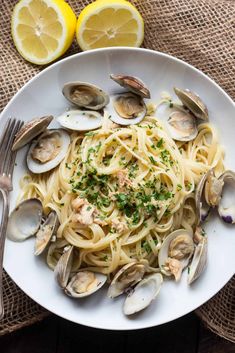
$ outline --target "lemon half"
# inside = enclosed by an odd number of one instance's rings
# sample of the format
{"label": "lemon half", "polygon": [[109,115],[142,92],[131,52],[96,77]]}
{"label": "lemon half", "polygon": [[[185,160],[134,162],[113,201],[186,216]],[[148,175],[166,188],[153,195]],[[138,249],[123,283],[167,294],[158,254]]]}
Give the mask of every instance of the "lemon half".
{"label": "lemon half", "polygon": [[77,22],[76,35],[79,46],[83,50],[96,49],[94,48],[117,46],[126,46],[137,47],[141,45],[144,37],[144,22],[139,12],[130,2],[123,0],[98,0],[85,7],[80,14]]}
{"label": "lemon half", "polygon": [[27,60],[35,64],[43,65],[52,62],[63,54],[68,49],[72,42],[76,27],[76,17],[70,6],[64,0],[20,0],[14,8],[12,16],[12,36],[16,47],[20,54]]}

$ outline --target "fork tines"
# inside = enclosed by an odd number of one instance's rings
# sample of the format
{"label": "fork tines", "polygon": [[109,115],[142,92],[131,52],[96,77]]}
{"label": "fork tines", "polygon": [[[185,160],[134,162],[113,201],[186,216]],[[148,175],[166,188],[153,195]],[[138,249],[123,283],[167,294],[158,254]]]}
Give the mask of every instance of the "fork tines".
{"label": "fork tines", "polygon": [[0,173],[3,174],[11,176],[14,166],[16,154],[16,152],[12,152],[11,148],[12,148],[13,143],[16,134],[22,126],[23,122],[19,120],[10,118],[7,122],[4,129],[0,142],[0,157],[1,155],[0,164]]}

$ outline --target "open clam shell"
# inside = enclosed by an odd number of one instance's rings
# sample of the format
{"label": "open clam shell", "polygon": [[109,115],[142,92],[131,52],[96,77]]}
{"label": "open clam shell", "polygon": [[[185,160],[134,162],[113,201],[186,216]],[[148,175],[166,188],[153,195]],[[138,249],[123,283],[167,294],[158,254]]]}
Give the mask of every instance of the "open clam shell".
{"label": "open clam shell", "polygon": [[170,135],[174,140],[179,141],[183,141],[187,142],[193,140],[198,135],[198,130],[195,117],[189,112],[182,108],[175,105],[174,104],[171,108],[168,103],[164,102],[158,106],[157,111],[157,117],[164,121],[165,125],[168,130]]}
{"label": "open clam shell", "polygon": [[55,277],[57,281],[57,282],[62,289],[64,289],[67,285],[72,267],[73,255],[73,246],[69,246],[67,247],[66,247],[65,251],[58,261],[56,266],[54,270]]}
{"label": "open clam shell", "polygon": [[36,118],[28,122],[26,122],[16,135],[15,138],[12,149],[14,151],[19,149],[26,145],[28,143],[32,141],[35,137],[39,135],[44,131],[45,131],[48,126],[53,119],[53,116],[45,116],[40,118]]}
{"label": "open clam shell", "polygon": [[58,216],[57,215],[55,211],[51,211],[47,217],[44,222],[40,227],[37,233],[36,232],[35,248],[34,255],[38,256],[39,255],[45,250],[51,239],[54,234],[56,234],[59,224]]}
{"label": "open clam shell", "polygon": [[206,266],[207,260],[207,247],[208,249],[207,242],[207,237],[205,233],[203,232],[204,235],[196,246],[195,249],[191,263],[189,267],[188,278],[188,284],[192,283],[201,275],[204,270]]}
{"label": "open clam shell", "polygon": [[234,224],[235,224],[235,173],[230,170],[226,170],[219,178],[219,179],[223,184],[222,192],[220,201],[218,207],[218,212],[223,221],[227,223]]}
{"label": "open clam shell", "polygon": [[96,129],[100,127],[101,127],[102,123],[103,117],[100,113],[96,111],[86,110],[70,110],[65,112],[61,115],[57,117],[57,121],[59,122],[62,127],[72,130],[79,131],[87,131]]}
{"label": "open clam shell", "polygon": [[207,237],[205,237],[196,247],[192,261],[190,267],[189,275],[188,279],[188,283],[190,284],[198,278],[204,270],[206,266],[207,260],[207,254],[208,244]]}
{"label": "open clam shell", "polygon": [[175,86],[174,90],[176,94],[181,101],[183,105],[189,109],[195,117],[205,121],[208,121],[208,110],[206,106],[203,102],[200,97],[193,92],[187,89],[183,89],[177,88]]}
{"label": "open clam shell", "polygon": [[213,169],[210,169],[207,175],[207,177],[205,183],[205,192],[204,190],[205,195],[205,199],[206,201],[209,206],[214,208],[214,207],[218,206],[218,205],[220,201],[224,182],[223,178],[219,178],[219,179],[216,177]]}
{"label": "open clam shell", "polygon": [[156,273],[146,277],[138,283],[128,295],[124,303],[123,309],[124,315],[131,315],[140,311],[144,309],[150,305],[152,301],[156,298],[160,290],[163,281],[163,277],[160,273]]}
{"label": "open clam shell", "polygon": [[174,111],[169,117],[168,121],[168,125],[170,132],[171,136],[174,140],[181,141],[185,141],[185,142],[193,140],[197,136],[198,132],[198,131],[195,119],[190,113],[182,111]]}
{"label": "open clam shell", "polygon": [[75,81],[77,82],[70,82],[65,84],[62,91],[64,96],[72,103],[81,108],[85,108],[93,110],[99,110],[106,106],[109,102],[109,95],[100,88],[92,84],[85,82]]}
{"label": "open clam shell", "polygon": [[35,141],[31,145],[27,155],[27,165],[30,171],[36,174],[44,173],[56,167],[63,160],[66,155],[70,142],[70,136],[65,130],[61,129],[50,129],[52,130],[47,130]]}
{"label": "open clam shell", "polygon": [[113,298],[118,296],[125,292],[127,289],[133,286],[142,279],[147,269],[147,263],[134,261],[136,262],[129,263],[124,266],[117,272],[112,281],[109,287],[107,295],[108,297]]}
{"label": "open clam shell", "polygon": [[114,122],[120,125],[130,125],[140,123],[145,117],[147,112],[147,108],[142,98],[139,96],[131,92],[127,92],[125,93],[118,94],[110,97],[110,103],[105,109],[110,116],[110,119]]}
{"label": "open clam shell", "polygon": [[9,217],[7,229],[7,237],[12,240],[18,242],[22,241],[36,234],[40,226],[42,218],[43,210],[41,201],[35,198],[31,198],[20,203],[11,213]]}
{"label": "open clam shell", "polygon": [[210,207],[207,203],[205,199],[205,192],[204,194],[205,184],[207,179],[211,171],[209,170],[208,172],[203,175],[196,188],[195,192],[195,196],[196,210],[197,214],[198,224],[205,221],[208,216],[210,212]]}
{"label": "open clam shell", "polygon": [[101,273],[98,273],[86,270],[80,270],[74,275],[72,277],[67,285],[65,289],[65,293],[69,296],[73,297],[74,298],[80,298],[88,296],[94,293],[102,287],[105,283],[107,279],[107,276]]}
{"label": "open clam shell", "polygon": [[110,78],[121,86],[126,88],[130,91],[144,98],[150,98],[150,92],[145,83],[140,79],[136,77],[132,76],[125,75],[121,74],[112,74],[111,73]]}
{"label": "open clam shell", "polygon": [[171,233],[167,236],[163,242],[158,255],[158,261],[161,272],[166,276],[170,276],[174,275],[176,282],[180,279],[183,269],[187,267],[188,263],[194,252],[193,233],[188,231],[184,229],[180,229]]}

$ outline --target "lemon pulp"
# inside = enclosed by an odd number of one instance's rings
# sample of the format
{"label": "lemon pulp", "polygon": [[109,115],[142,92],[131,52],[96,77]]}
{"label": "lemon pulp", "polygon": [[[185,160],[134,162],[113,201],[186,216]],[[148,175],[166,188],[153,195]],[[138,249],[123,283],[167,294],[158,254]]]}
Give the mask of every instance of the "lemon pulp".
{"label": "lemon pulp", "polygon": [[144,35],[144,22],[138,10],[130,3],[124,0],[97,0],[86,7],[80,14],[77,22],[76,35],[79,46],[84,50],[92,49],[111,46],[131,46],[136,47],[141,45]]}
{"label": "lemon pulp", "polygon": [[17,49],[24,58],[29,61],[36,64],[46,64],[54,60],[63,54],[68,48],[71,45],[75,31],[76,25],[76,17],[69,5],[62,0],[22,0],[15,6],[12,17],[12,36]]}

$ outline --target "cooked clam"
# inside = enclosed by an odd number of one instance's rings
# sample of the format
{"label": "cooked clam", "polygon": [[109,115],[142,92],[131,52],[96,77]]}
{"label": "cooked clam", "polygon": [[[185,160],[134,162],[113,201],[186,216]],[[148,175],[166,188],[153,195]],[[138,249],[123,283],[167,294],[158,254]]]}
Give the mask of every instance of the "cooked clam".
{"label": "cooked clam", "polygon": [[210,169],[208,172],[203,175],[196,188],[195,193],[196,213],[197,211],[198,224],[205,221],[208,216],[210,212],[210,207],[207,203],[205,199],[205,184],[208,177],[211,172]]}
{"label": "cooked clam", "polygon": [[163,242],[158,255],[158,261],[161,272],[167,276],[174,275],[176,282],[180,279],[183,269],[188,265],[189,261],[193,254],[194,250],[194,245],[192,237],[192,233],[184,229],[180,229],[171,233],[167,236]]}
{"label": "cooked clam", "polygon": [[123,310],[124,314],[126,315],[130,315],[138,312],[144,309],[151,304],[151,302],[155,299],[159,292],[163,281],[162,275],[160,273],[156,273],[146,277],[137,284],[134,288],[128,295],[124,303]]}
{"label": "cooked clam", "polygon": [[230,170],[226,170],[219,178],[219,179],[223,184],[221,199],[218,206],[218,212],[220,216],[223,220],[224,222],[232,224],[235,224],[235,190],[235,173]]}
{"label": "cooked clam", "polygon": [[73,246],[67,246],[65,249],[65,251],[60,258],[54,270],[55,277],[59,286],[63,289],[66,287],[68,282],[72,266],[73,256]]}
{"label": "cooked clam", "polygon": [[63,127],[71,130],[80,131],[87,131],[99,128],[102,124],[102,120],[103,118],[101,114],[99,112],[87,110],[70,110],[65,112],[57,118],[57,120],[61,125]]}
{"label": "cooked clam", "polygon": [[109,102],[109,98],[108,94],[104,92],[101,88],[89,83],[76,81],[78,82],[71,82],[65,84],[62,91],[65,97],[72,103],[76,105],[80,108],[85,108],[93,110],[99,110],[106,106]]}
{"label": "cooked clam", "polygon": [[7,237],[12,240],[17,242],[22,241],[36,234],[40,226],[42,218],[43,209],[41,201],[35,198],[34,198],[23,201],[19,204],[11,213],[9,217],[7,229]]}
{"label": "cooked clam", "polygon": [[206,266],[207,260],[207,237],[204,230],[200,227],[197,227],[196,232],[195,230],[197,242],[191,263],[189,267],[188,276],[188,284],[192,283],[201,275],[204,270]]}
{"label": "cooked clam", "polygon": [[74,298],[80,298],[88,296],[92,294],[101,288],[105,283],[107,279],[107,276],[101,273],[98,273],[86,270],[81,270],[75,274],[70,280],[65,289],[65,293],[70,296]]}
{"label": "cooked clam", "polygon": [[34,254],[37,256],[41,254],[45,249],[49,243],[53,235],[55,235],[57,231],[59,224],[58,217],[55,211],[51,211],[42,224],[36,234],[35,247],[35,249]]}
{"label": "cooked clam", "polygon": [[210,169],[207,175],[205,183],[205,188],[204,192],[205,196],[205,199],[208,205],[214,208],[214,207],[218,206],[219,203],[221,198],[222,190],[224,183],[225,182],[221,179],[219,179],[215,176],[214,171],[213,169]]}
{"label": "cooked clam", "polygon": [[164,102],[158,106],[157,111],[157,117],[164,121],[169,132],[172,138],[177,141],[185,141],[185,142],[193,140],[198,134],[198,130],[195,117],[192,114],[181,107],[176,106],[178,105],[169,106],[169,102]]}
{"label": "cooked clam", "polygon": [[44,132],[36,141],[32,143],[27,155],[27,164],[30,171],[36,174],[44,173],[54,168],[62,161],[66,154],[69,147],[70,142],[70,138],[69,134],[65,131],[61,129],[52,129]]}
{"label": "cooked clam", "polygon": [[14,151],[20,149],[32,140],[37,136],[41,134],[44,130],[45,131],[48,126],[53,119],[53,116],[45,116],[43,117],[34,119],[30,121],[25,123],[18,133],[16,134],[12,149]]}
{"label": "cooked clam", "polygon": [[145,117],[147,110],[146,106],[142,98],[134,93],[129,92],[121,94],[115,95],[110,97],[110,104],[105,108],[110,115],[110,119],[114,122],[121,125],[127,125],[136,124],[140,122]]}
{"label": "cooked clam", "polygon": [[198,131],[195,119],[193,115],[187,112],[183,111],[173,111],[169,117],[168,121],[168,125],[170,133],[172,138],[178,141],[189,141],[194,140],[198,133]]}
{"label": "cooked clam", "polygon": [[127,289],[133,286],[142,279],[147,269],[147,263],[143,262],[139,262],[135,261],[124,266],[117,272],[112,281],[110,285],[107,293],[108,297],[113,298],[118,296],[125,292]]}
{"label": "cooked clam", "polygon": [[139,78],[132,76],[125,75],[119,74],[113,75],[115,74],[111,74],[110,77],[110,78],[123,87],[127,88],[130,91],[144,98],[150,98],[150,92],[146,85]]}
{"label": "cooked clam", "polygon": [[174,90],[176,94],[186,108],[187,108],[191,111],[194,116],[202,120],[207,121],[208,121],[208,111],[206,106],[202,101],[200,97],[193,92],[187,89],[180,89],[175,87]]}

